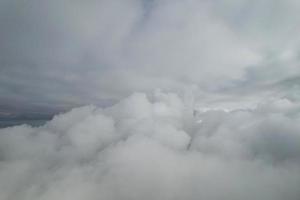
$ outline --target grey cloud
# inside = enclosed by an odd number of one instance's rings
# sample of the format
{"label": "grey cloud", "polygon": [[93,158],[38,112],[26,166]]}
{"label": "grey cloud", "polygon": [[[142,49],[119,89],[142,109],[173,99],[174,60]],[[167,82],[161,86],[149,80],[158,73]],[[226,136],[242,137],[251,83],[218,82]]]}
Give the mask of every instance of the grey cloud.
{"label": "grey cloud", "polygon": [[84,2],[56,1],[3,1],[1,3],[1,68],[1,96],[26,102],[35,101],[40,104],[73,105],[95,103],[109,99],[117,100],[135,91],[150,91],[157,87],[170,90],[182,90],[193,85],[197,85],[201,88],[221,87],[227,80],[243,78],[244,69],[260,62],[261,55],[240,34],[236,28],[232,28],[226,18],[218,15],[219,11],[213,8],[212,4],[205,1],[146,1],[90,1]]}

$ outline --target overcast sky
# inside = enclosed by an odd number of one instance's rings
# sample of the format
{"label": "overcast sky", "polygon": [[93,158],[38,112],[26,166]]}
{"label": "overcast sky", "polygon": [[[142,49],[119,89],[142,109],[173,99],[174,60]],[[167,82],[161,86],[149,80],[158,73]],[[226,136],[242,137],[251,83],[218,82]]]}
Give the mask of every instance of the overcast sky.
{"label": "overcast sky", "polygon": [[0,0],[0,117],[18,113],[54,113],[71,109],[56,115],[42,126],[34,127],[25,124],[0,129],[0,200],[7,200],[299,200],[300,192],[300,0],[80,0]]}
{"label": "overcast sky", "polygon": [[299,64],[300,4],[299,0],[213,0],[87,0],[83,1],[59,0],[44,1],[36,0],[0,0],[0,104],[19,108],[30,107],[67,108],[85,104],[108,105],[137,91],[150,92],[157,88],[177,92],[192,91],[197,98],[210,100],[221,99],[231,99],[240,100],[237,96],[250,96],[255,99],[262,96],[278,94],[298,98],[298,89],[300,70]]}

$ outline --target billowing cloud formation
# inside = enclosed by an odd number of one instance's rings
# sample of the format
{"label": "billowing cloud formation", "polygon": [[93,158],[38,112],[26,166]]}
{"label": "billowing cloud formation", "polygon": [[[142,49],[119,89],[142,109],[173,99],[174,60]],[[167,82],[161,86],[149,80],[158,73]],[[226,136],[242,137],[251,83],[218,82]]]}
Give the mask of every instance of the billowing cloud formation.
{"label": "billowing cloud formation", "polygon": [[59,115],[42,127],[33,128],[25,125],[2,129],[0,131],[0,199],[29,200],[64,200],[68,199],[75,200],[134,200],[147,199],[166,200],[186,199],[219,200],[247,199],[268,200],[298,200],[300,195],[300,127],[299,104],[286,99],[279,99],[258,105],[255,109],[249,110],[236,109],[229,112],[220,110],[193,111],[191,103],[175,94],[158,91],[151,95],[136,93],[113,106],[104,109],[91,106],[80,107]]}
{"label": "billowing cloud formation", "polygon": [[38,1],[0,0],[0,89],[1,103],[30,104],[54,107],[63,107],[93,103],[98,104],[105,104],[109,101],[118,100],[136,91],[148,92],[155,88],[160,88],[172,91],[180,91],[190,87],[197,87],[200,91],[223,90],[229,86],[241,91],[246,87],[256,91],[258,86],[273,85],[283,80],[299,75],[299,4],[297,0],[238,0],[222,1],[192,0],[126,0],[91,0],[81,1],[59,0]]}
{"label": "billowing cloud formation", "polygon": [[[8,115],[12,112],[49,110],[53,112],[85,104],[97,104],[93,106],[80,107],[56,116],[44,126],[34,128],[26,125],[0,129],[0,200],[82,200],[151,200],[199,199],[204,200],[299,200],[300,176],[300,94],[299,41],[300,5],[298,0],[214,0],[87,0],[83,1],[57,0],[40,1],[0,0],[0,113]],[[161,90],[151,93],[154,88],[161,88]]]}

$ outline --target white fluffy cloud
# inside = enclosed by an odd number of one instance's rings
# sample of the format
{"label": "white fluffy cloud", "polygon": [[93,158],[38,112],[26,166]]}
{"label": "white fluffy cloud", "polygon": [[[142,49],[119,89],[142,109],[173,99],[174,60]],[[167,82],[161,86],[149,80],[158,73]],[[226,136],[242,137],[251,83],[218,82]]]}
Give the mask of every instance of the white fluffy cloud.
{"label": "white fluffy cloud", "polygon": [[6,200],[13,199],[17,200],[84,199],[90,200],[97,199],[113,200],[154,199],[160,200],[175,199],[201,199],[205,200],[228,199],[295,200],[299,199],[300,175],[300,133],[300,116],[295,110],[300,109],[299,104],[283,99],[261,104],[252,110],[236,110],[229,112],[218,110],[210,110],[194,112],[191,108],[190,102],[175,94],[157,91],[150,96],[142,93],[137,93],[106,109],[90,106],[80,107],[66,113],[58,115],[44,126],[33,128],[25,125],[0,129],[0,199]]}

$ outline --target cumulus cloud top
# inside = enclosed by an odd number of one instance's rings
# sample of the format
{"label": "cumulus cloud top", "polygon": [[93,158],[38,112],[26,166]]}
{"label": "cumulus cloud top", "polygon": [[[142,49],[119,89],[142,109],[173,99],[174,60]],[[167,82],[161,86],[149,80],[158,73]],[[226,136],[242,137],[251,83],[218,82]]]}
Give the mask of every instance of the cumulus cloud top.
{"label": "cumulus cloud top", "polygon": [[299,104],[283,99],[262,104],[251,110],[234,110],[227,112],[220,110],[193,111],[188,101],[176,94],[157,91],[151,95],[140,93],[134,94],[115,105],[104,109],[93,106],[80,107],[56,116],[44,126],[34,128],[24,125],[0,129],[0,199],[45,200],[88,199],[115,200],[154,199],[158,200],[191,199],[213,200],[224,199],[298,200],[299,196],[300,178],[299,172],[300,168],[300,115],[294,111],[300,108]]}

